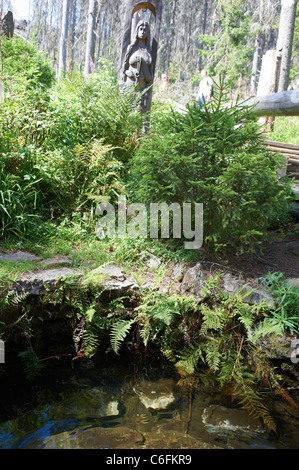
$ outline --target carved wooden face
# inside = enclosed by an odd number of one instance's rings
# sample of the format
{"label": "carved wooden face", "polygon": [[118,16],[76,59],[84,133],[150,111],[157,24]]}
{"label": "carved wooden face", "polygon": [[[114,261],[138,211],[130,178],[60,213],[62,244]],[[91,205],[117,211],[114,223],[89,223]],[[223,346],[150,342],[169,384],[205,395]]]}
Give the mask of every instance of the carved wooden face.
{"label": "carved wooden face", "polygon": [[142,23],[138,26],[137,33],[137,37],[140,39],[146,40],[148,38],[149,30],[149,25],[146,23]]}

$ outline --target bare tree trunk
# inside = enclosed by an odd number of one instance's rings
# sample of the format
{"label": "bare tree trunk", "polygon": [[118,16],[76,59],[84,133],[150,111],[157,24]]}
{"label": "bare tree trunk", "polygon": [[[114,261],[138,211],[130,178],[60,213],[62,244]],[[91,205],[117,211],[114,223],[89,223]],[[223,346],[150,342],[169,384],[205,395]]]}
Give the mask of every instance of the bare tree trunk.
{"label": "bare tree trunk", "polygon": [[277,50],[281,55],[281,62],[280,75],[278,89],[279,92],[287,90],[289,81],[289,76],[292,52],[296,11],[297,4],[298,0],[282,0],[282,5],[279,28],[279,33],[277,41]]}
{"label": "bare tree trunk", "polygon": [[261,50],[259,46],[258,40],[257,38],[256,45],[255,52],[254,52],[252,68],[250,86],[250,95],[256,95],[257,89],[257,76]]}
{"label": "bare tree trunk", "polygon": [[70,0],[63,0],[62,20],[61,31],[60,40],[59,51],[58,72],[59,76],[65,73],[66,69],[66,42],[68,35],[68,13]]}
{"label": "bare tree trunk", "polygon": [[97,4],[96,0],[89,0],[88,24],[87,33],[87,37],[85,57],[85,63],[84,72],[85,76],[91,73],[91,63],[94,59],[95,41],[95,35],[94,31],[96,14],[96,8]]}
{"label": "bare tree trunk", "polygon": [[173,0],[172,7],[172,11],[170,21],[170,36],[167,49],[166,62],[166,67],[165,72],[167,76],[169,72],[170,60],[172,49],[174,39],[175,31],[175,16],[176,12],[177,0]]}
{"label": "bare tree trunk", "polygon": [[[208,0],[204,0],[202,21],[201,30],[201,34],[203,35],[206,33],[207,19],[208,4]],[[198,70],[201,71],[202,67],[202,58],[201,54],[199,54],[198,65]],[[203,45],[201,42],[198,46],[198,49],[202,50],[203,49]]]}

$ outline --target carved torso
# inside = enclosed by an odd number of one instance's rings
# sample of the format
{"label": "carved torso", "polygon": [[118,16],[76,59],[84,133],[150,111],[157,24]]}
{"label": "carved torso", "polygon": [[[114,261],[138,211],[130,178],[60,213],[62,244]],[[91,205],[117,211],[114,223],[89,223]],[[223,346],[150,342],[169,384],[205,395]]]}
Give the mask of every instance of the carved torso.
{"label": "carved torso", "polygon": [[149,48],[136,45],[132,50],[129,59],[128,63],[128,67],[125,71],[126,81],[139,84],[139,89],[142,90],[152,82],[152,73],[151,69],[152,61],[152,57]]}

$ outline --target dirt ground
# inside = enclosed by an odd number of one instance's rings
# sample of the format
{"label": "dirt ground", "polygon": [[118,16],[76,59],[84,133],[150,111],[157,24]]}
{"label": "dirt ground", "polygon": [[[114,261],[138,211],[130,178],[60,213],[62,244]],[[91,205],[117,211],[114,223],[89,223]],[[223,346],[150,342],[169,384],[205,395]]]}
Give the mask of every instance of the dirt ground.
{"label": "dirt ground", "polygon": [[203,260],[212,263],[218,263],[241,272],[248,278],[257,278],[271,272],[281,272],[288,278],[299,278],[299,235],[293,234],[283,235],[273,234],[273,239],[267,240],[261,244],[256,254],[245,253],[239,256],[234,252],[230,252],[226,255],[221,257],[214,256],[204,250],[203,256]]}

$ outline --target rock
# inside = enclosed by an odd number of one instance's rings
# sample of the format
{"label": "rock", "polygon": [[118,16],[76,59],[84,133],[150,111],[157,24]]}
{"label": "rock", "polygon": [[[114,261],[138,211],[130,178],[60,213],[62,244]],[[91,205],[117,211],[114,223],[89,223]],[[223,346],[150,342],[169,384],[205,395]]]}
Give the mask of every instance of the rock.
{"label": "rock", "polygon": [[[244,301],[247,303],[252,305],[261,303],[263,300],[268,306],[269,307],[275,307],[275,300],[271,295],[266,292],[261,290],[255,289],[246,297]],[[246,286],[244,290],[251,290],[251,288]]]}
{"label": "rock", "polygon": [[102,289],[101,300],[105,302],[121,297],[126,296],[132,295],[138,289],[138,285],[134,281],[126,279],[122,281],[115,279],[110,279],[99,284],[99,289]]}
{"label": "rock", "polygon": [[63,278],[71,276],[80,276],[84,273],[81,270],[73,269],[66,267],[56,268],[43,270],[39,270],[35,272],[30,272],[20,275],[17,280],[12,287],[17,293],[27,293],[30,295],[39,295],[45,293],[46,287],[51,290],[55,290],[55,285],[58,279],[62,277]]}
{"label": "rock", "polygon": [[96,271],[99,273],[101,273],[111,278],[115,278],[119,280],[125,280],[125,277],[122,268],[120,267],[116,264],[110,264],[105,266],[97,268],[95,271]]}
{"label": "rock", "polygon": [[292,278],[288,280],[286,284],[288,287],[292,287],[299,290],[299,278]]}
{"label": "rock", "polygon": [[299,335],[292,335],[287,333],[283,333],[283,334],[275,336],[274,334],[269,334],[262,336],[259,340],[259,345],[263,352],[269,357],[273,359],[286,360],[291,361],[291,357],[294,352],[294,349],[295,343],[299,345]]}
{"label": "rock", "polygon": [[144,381],[133,387],[134,392],[136,393],[140,400],[146,408],[155,409],[153,410],[165,409],[171,404],[175,402],[178,398],[178,394],[176,390],[176,384],[174,380],[170,379],[160,379],[156,382]]}
{"label": "rock", "polygon": [[253,433],[264,433],[266,430],[260,420],[253,419],[245,410],[239,409],[232,409],[219,405],[210,405],[203,410],[202,417],[202,423],[206,426],[208,431],[212,433],[214,432],[218,433],[222,431],[229,432],[235,432],[248,434]]}
{"label": "rock", "polygon": [[37,261],[41,260],[41,257],[38,257],[32,254],[27,252],[17,251],[18,252],[8,253],[0,253],[0,260],[7,261],[18,261],[22,260],[27,261]]}
{"label": "rock", "polygon": [[71,258],[70,258],[66,256],[61,256],[63,257],[58,257],[43,259],[40,261],[39,262],[40,265],[53,268],[63,266],[70,266],[71,264]]}
{"label": "rock", "polygon": [[148,256],[147,261],[148,266],[151,268],[158,268],[161,264],[161,259],[156,256],[150,253]]}
{"label": "rock", "polygon": [[203,269],[201,263],[197,263],[194,267],[189,268],[184,275],[180,289],[180,294],[191,294],[195,296],[198,300],[202,300],[203,296],[201,292],[207,278],[207,273]]}
{"label": "rock", "polygon": [[224,291],[228,293],[229,295],[233,295],[239,290],[243,287],[245,286],[245,284],[244,280],[235,277],[230,274],[225,274],[222,278]]}
{"label": "rock", "polygon": [[261,303],[263,300],[270,307],[275,307],[275,302],[274,298],[270,294],[263,290],[256,289],[246,283],[243,279],[234,277],[230,274],[226,274],[222,277],[223,285],[223,290],[227,293],[232,296],[236,294],[240,290],[244,295],[247,291],[248,295],[244,298],[244,302],[252,305],[257,303]]}
{"label": "rock", "polygon": [[143,435],[137,431],[122,426],[113,428],[91,427],[82,426],[70,431],[59,433],[45,439],[39,448],[50,449],[131,449],[140,448],[140,446],[144,441]]}
{"label": "rock", "polygon": [[184,274],[184,268],[183,264],[179,263],[174,266],[172,274],[172,278],[177,282],[178,282],[182,281]]}

